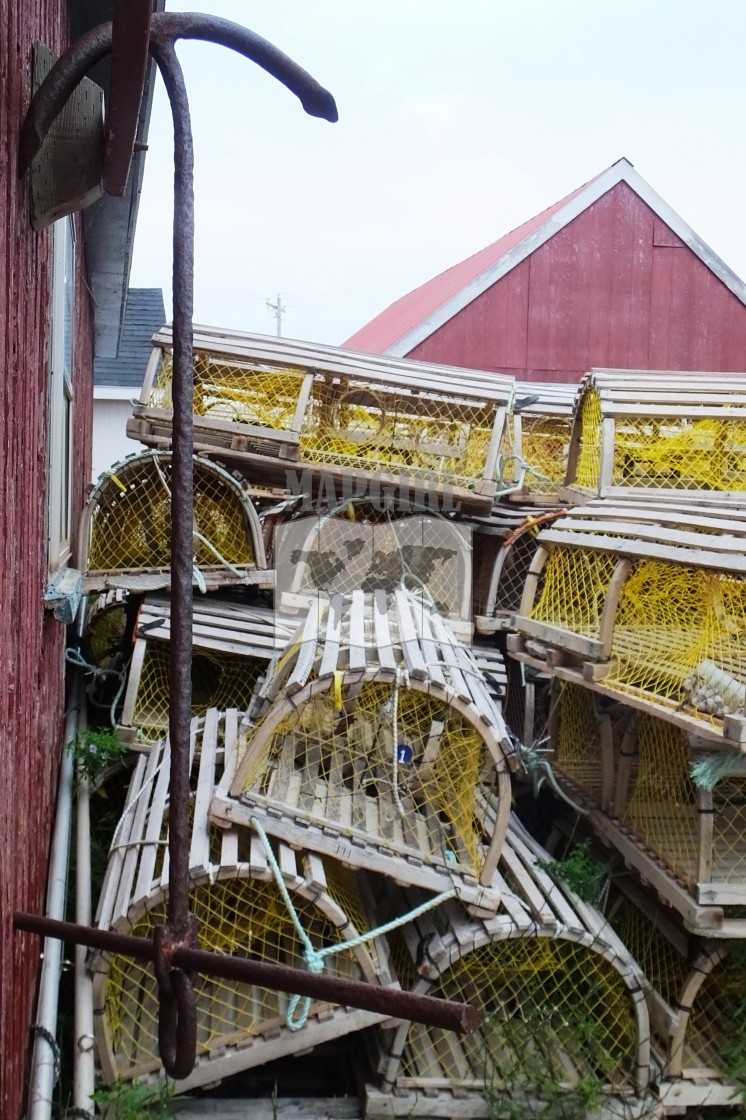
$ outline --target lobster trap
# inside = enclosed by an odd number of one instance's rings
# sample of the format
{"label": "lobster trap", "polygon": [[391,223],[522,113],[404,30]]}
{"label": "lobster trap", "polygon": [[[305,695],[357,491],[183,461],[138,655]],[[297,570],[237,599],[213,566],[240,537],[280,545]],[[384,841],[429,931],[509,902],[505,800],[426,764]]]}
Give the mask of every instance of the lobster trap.
{"label": "lobster trap", "polygon": [[524,661],[586,683],[616,699],[623,699],[693,732],[739,746],[746,741],[744,715],[746,708],[746,668],[742,635],[746,633],[745,560],[746,519],[728,510],[694,511],[691,507],[651,510],[594,503],[560,518],[539,536],[539,548],[530,568],[516,625],[520,635],[508,645],[512,653]]}
{"label": "lobster trap", "polygon": [[549,747],[551,751],[551,764],[560,779],[570,784],[583,800],[609,807],[614,774],[615,728],[619,726],[608,711],[603,710],[598,696],[584,687],[555,679],[553,683],[549,727]]}
{"label": "lobster trap", "polygon": [[[498,459],[506,415],[513,393],[513,381],[508,377],[368,355],[324,346],[201,328],[194,333],[195,363],[194,446],[252,466],[252,472],[279,485],[287,485],[288,471],[308,471],[308,480],[347,488],[348,494],[365,492],[373,478],[393,494],[425,494],[470,508],[489,510],[497,490]],[[127,428],[128,435],[151,446],[169,445],[171,437],[171,331],[167,327],[154,337],[155,349],[140,399]]]}
{"label": "lobster trap", "polygon": [[[201,598],[194,601],[192,632],[192,712],[201,716],[210,708],[236,708],[243,712],[248,710],[272,659],[289,636],[271,610],[222,599]],[[151,743],[167,734],[170,690],[169,675],[169,650],[171,607],[168,598],[148,595],[141,606],[136,623],[135,640],[120,720],[120,732],[132,743]]]}
{"label": "lobster trap", "polygon": [[[393,982],[385,942],[376,936],[360,943],[359,938],[376,928],[363,874],[354,875],[328,859],[269,840],[250,829],[217,830],[209,824],[207,814],[211,795],[238,742],[240,716],[235,710],[219,713],[211,708],[200,727],[192,721],[193,786],[189,847],[190,910],[199,920],[201,946],[212,951],[296,967],[304,967],[304,945],[274,876],[278,867],[303,930],[319,951],[355,939],[356,945],[325,956],[325,970],[337,976],[384,984]],[[193,1072],[178,1085],[180,1093],[361,1029],[385,1016],[316,1002],[307,1007],[307,1018],[294,1020],[290,997],[258,986],[202,975],[197,982],[197,1060]],[[114,835],[96,918],[97,927],[147,937],[166,914],[168,871],[168,781],[170,750],[167,742],[137,760],[121,820]],[[164,1077],[158,1052],[158,989],[153,973],[142,960],[101,953],[93,959],[96,1041],[104,1082]]]}
{"label": "lobster trap", "polygon": [[742,941],[701,942],[682,929],[645,892],[622,880],[621,890],[609,905],[613,923],[630,954],[638,961],[645,977],[646,999],[650,1013],[652,1052],[659,1072],[656,1094],[666,1109],[733,1105],[742,1090],[735,1053],[744,1046],[738,1011],[743,992]]}
{"label": "lobster trap", "polygon": [[[118,587],[144,591],[170,586],[171,508],[171,453],[166,451],[146,451],[117,463],[99,479],[84,510],[81,521],[79,566],[84,573],[86,590],[92,591]],[[261,528],[257,513],[242,484],[218,464],[196,455],[194,459],[194,583],[207,590],[230,585],[272,585],[272,573],[267,570]]]}
{"label": "lobster trap", "polygon": [[389,940],[397,961],[408,955],[415,990],[444,997],[469,1000],[484,1012],[481,1031],[465,1039],[435,1028],[406,1023],[392,1030],[377,1029],[380,1088],[367,1087],[368,1116],[391,1115],[392,1100],[396,1100],[396,1115],[406,1115],[407,1103],[415,1116],[448,1115],[446,1101],[459,1110],[458,1098],[466,1097],[472,1105],[489,1095],[525,1108],[521,1115],[541,1116],[547,1102],[541,1098],[551,1084],[567,1106],[582,1079],[597,1079],[600,1093],[627,1098],[646,1090],[649,1074],[649,1018],[640,984],[640,968],[600,913],[581,903],[566,885],[549,877],[544,869],[548,857],[516,820],[511,822],[499,867],[505,878],[500,910],[492,919],[468,919],[456,902],[449,902],[406,926]]}
{"label": "lobster trap", "polygon": [[505,455],[506,466],[505,477],[510,480],[508,497],[512,501],[545,505],[559,502],[559,493],[565,482],[577,386],[552,383],[516,382],[513,408],[509,423]]}
{"label": "lobster trap", "polygon": [[[328,854],[350,866],[362,867],[439,892],[455,884],[470,903],[494,912],[492,881],[510,810],[510,783],[507,760],[513,754],[501,714],[472,655],[452,636],[442,618],[397,590],[390,605],[384,590],[368,595],[356,590],[349,601],[338,595],[309,614],[260,693],[264,707],[249,733],[228,795],[214,798],[213,819],[238,824],[257,816],[270,833]],[[489,820],[482,810],[478,787],[489,791],[493,806]]]}
{"label": "lobster trap", "polygon": [[667,373],[664,381],[654,372],[592,370],[582,384],[570,447],[566,488],[578,501],[591,496],[610,498],[648,497],[680,499],[686,492],[695,493],[698,501],[717,504],[726,501],[742,503],[746,497],[746,378],[736,375]]}
{"label": "lobster trap", "polygon": [[487,633],[512,628],[513,615],[520,610],[525,584],[538,547],[538,535],[541,530],[561,515],[563,510],[541,513],[537,515],[527,514],[516,527],[502,539],[494,554],[482,613],[476,619],[476,630]]}
{"label": "lobster trap", "polygon": [[637,770],[623,813],[623,820],[695,895],[699,903],[710,905],[737,905],[746,902],[746,852],[743,841],[746,834],[746,764],[740,754],[723,752],[703,754],[693,747],[689,736],[676,726],[646,714],[637,725]]}

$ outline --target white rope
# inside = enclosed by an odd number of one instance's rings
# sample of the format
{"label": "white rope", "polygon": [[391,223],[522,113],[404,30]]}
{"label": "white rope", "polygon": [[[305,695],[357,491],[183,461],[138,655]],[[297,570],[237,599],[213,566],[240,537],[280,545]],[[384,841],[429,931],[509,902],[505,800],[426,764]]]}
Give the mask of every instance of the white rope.
{"label": "white rope", "polygon": [[403,818],[406,814],[399,793],[399,777],[398,773],[399,763],[398,751],[399,747],[398,740],[398,706],[400,685],[403,681],[405,689],[409,687],[409,677],[408,670],[397,665],[393,696],[393,724],[392,728],[393,748],[393,760],[392,793],[398,812]]}

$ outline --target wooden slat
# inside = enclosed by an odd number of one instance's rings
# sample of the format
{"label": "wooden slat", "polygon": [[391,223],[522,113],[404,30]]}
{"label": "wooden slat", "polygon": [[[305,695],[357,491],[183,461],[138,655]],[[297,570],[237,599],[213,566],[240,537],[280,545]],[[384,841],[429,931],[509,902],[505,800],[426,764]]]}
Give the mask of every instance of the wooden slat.
{"label": "wooden slat", "polygon": [[386,591],[378,590],[374,592],[374,629],[377,655],[380,667],[396,671],[397,663],[393,648],[389,622]]}
{"label": "wooden slat", "polygon": [[218,731],[218,712],[214,707],[206,712],[201,740],[200,762],[194,803],[192,829],[189,858],[190,870],[207,869],[210,864],[210,846],[208,812],[215,784],[215,771]]}
{"label": "wooden slat", "polygon": [[427,667],[418,641],[409,601],[407,596],[402,590],[396,590],[394,594],[400,641],[408,671],[413,678],[424,679],[428,676]]}

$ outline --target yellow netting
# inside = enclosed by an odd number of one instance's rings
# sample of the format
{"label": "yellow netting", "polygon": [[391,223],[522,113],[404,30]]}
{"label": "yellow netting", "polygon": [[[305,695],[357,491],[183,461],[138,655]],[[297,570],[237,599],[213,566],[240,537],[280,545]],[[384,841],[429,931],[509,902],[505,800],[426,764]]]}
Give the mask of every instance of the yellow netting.
{"label": "yellow netting", "polygon": [[[689,965],[687,961],[653,923],[631,901],[625,901],[614,922],[615,927],[626,948],[639,965],[653,988],[672,1008],[676,1008],[689,974]],[[668,1055],[671,1040],[668,1032],[661,1029],[656,1017],[651,1020],[651,1029],[662,1057]]]}
{"label": "yellow netting", "polygon": [[607,589],[619,558],[612,554],[575,548],[557,547],[551,550],[542,574],[538,599],[531,612],[531,617],[586,636],[597,637]]}
{"label": "yellow netting", "polygon": [[[295,370],[269,367],[265,368],[214,358],[199,353],[195,356],[194,371],[194,415],[231,422],[254,425],[276,430],[288,430],[292,428],[305,375]],[[151,407],[169,410],[173,408],[171,392],[173,370],[172,355],[165,352],[148,401]]]}
{"label": "yellow netting", "polygon": [[303,423],[300,442],[300,457],[304,462],[369,470],[380,469],[415,477],[421,476],[465,486],[485,476],[487,456],[496,416],[495,402],[482,403],[458,398],[456,385],[453,397],[449,397],[352,382],[334,384],[317,377]]}
{"label": "yellow netting", "polygon": [[437,983],[432,995],[474,1003],[485,1015],[485,1023],[477,1034],[463,1037],[435,1028],[413,1024],[409,1031],[402,1059],[402,1077],[415,1080],[440,1076],[462,1082],[476,1081],[495,1089],[541,1090],[549,1084],[573,1089],[583,1077],[618,1085],[630,1078],[636,1061],[637,1029],[632,1000],[619,973],[600,954],[572,942],[534,937],[491,943],[472,952],[454,964]]}
{"label": "yellow netting", "polygon": [[[303,413],[300,435],[300,458],[307,463],[363,469],[385,469],[466,485],[485,474],[486,460],[496,414],[496,403],[464,399],[457,395],[457,385],[451,397],[424,392],[414,392],[341,377],[330,379],[316,371],[309,401]],[[195,359],[195,415],[231,422],[250,424],[272,431],[297,429],[297,407],[306,374],[295,370],[261,366],[198,354]],[[165,352],[147,404],[153,408],[171,410],[172,358]]]}
{"label": "yellow netting", "polygon": [[712,880],[716,882],[745,884],[746,880],[746,804],[746,779],[742,777],[728,777],[718,782],[713,791],[713,826]]}
{"label": "yellow netting", "polygon": [[[190,908],[200,924],[200,948],[227,955],[248,956],[264,962],[305,969],[302,945],[275,884],[233,879],[194,888],[190,893]],[[114,955],[105,982],[105,1017],[118,1078],[132,1078],[160,1068],[157,1037],[158,995],[151,964]],[[196,983],[198,1027],[198,1055],[212,1053],[245,1041],[248,1037],[275,1031],[283,1025],[289,996],[278,992],[200,974]],[[293,902],[303,926],[317,949],[341,941],[338,932],[315,906],[295,896]],[[325,972],[360,980],[362,973],[353,953],[349,950],[326,958]],[[166,919],[166,902],[161,902],[133,926],[134,936],[151,937],[153,927]]]}
{"label": "yellow netting", "polygon": [[746,630],[746,597],[742,578],[658,561],[639,562],[625,581],[615,620],[611,664],[606,682],[624,690],[648,693],[676,704],[684,704],[702,719],[712,721],[728,712],[743,711],[746,694],[746,658],[742,647]]}
{"label": "yellow netting", "polygon": [[581,487],[595,491],[599,488],[602,441],[602,419],[599,394],[595,388],[590,387],[584,392],[579,412],[580,433],[580,445],[575,473],[575,478],[571,480]]}
{"label": "yellow netting", "polygon": [[526,578],[537,548],[537,537],[539,528],[528,530],[515,537],[513,541],[505,546],[505,553],[496,588],[495,613],[510,613],[519,611]]}
{"label": "yellow netting", "polygon": [[[693,1002],[684,1041],[683,1068],[701,1068],[723,1070],[727,1080],[734,1080],[726,1075],[730,1064],[740,1065],[740,1072],[743,1079],[743,1054],[745,1050],[743,1009],[744,1003],[744,987],[743,941],[735,943],[735,956],[732,960],[727,957],[706,976]],[[740,1049],[740,1054],[732,1052]]]}
{"label": "yellow netting", "polygon": [[746,490],[746,420],[706,418],[674,417],[616,419],[612,484],[620,486],[706,490]]}
{"label": "yellow netting", "polygon": [[660,856],[674,872],[688,884],[696,882],[699,846],[699,823],[695,789],[690,773],[688,742],[684,733],[676,726],[650,716],[644,716],[638,727],[638,748],[639,760],[636,781],[623,818],[656,854]]}
{"label": "yellow netting", "polygon": [[[372,683],[363,685],[347,685],[337,693],[334,687],[305,701],[279,724],[272,734],[264,735],[262,720],[250,732],[247,753],[252,754],[252,735],[258,739],[245,777],[244,792],[280,805],[287,814],[335,824],[339,827],[363,832],[389,849],[417,851],[426,860],[446,858],[473,871],[482,867],[483,824],[474,791],[486,761],[486,747],[480,735],[459,713],[441,701],[402,686],[396,699],[393,685]],[[394,774],[394,703],[397,707],[397,780]]]}
{"label": "yellow netting", "polygon": [[585,791],[598,801],[601,795],[601,744],[599,723],[593,693],[579,686],[562,682],[557,701],[559,706],[558,717],[558,731],[554,757],[556,767],[571,778]]}
{"label": "yellow netting", "polygon": [[126,602],[115,601],[92,613],[85,634],[86,659],[100,668],[109,668],[117,654],[122,653],[122,646],[127,627],[127,607]]}
{"label": "yellow netting", "polygon": [[687,961],[647,916],[631,902],[626,901],[615,925],[620,937],[630,954],[639,964],[653,987],[671,1007],[676,1007],[689,972],[689,966]]}
{"label": "yellow netting", "polygon": [[526,471],[525,482],[526,488],[534,493],[550,494],[556,492],[558,485],[564,483],[571,426],[571,418],[523,415],[521,419],[522,458],[530,469]]}
{"label": "yellow netting", "polygon": [[[118,464],[114,475],[107,477],[97,489],[91,516],[91,532],[87,571],[136,571],[146,569],[168,569],[170,564],[171,512],[171,457],[168,452],[156,456],[148,453],[140,457]],[[194,461],[194,521],[196,530],[212,545],[212,550],[195,536],[194,547],[197,566],[213,568],[220,564],[213,549],[232,565],[252,565],[256,562],[250,528],[238,487],[229,476],[210,463]]]}
{"label": "yellow netting", "polygon": [[[192,659],[192,715],[203,715],[210,708],[247,710],[257,678],[266,670],[266,661],[218,651],[195,649]],[[169,696],[169,647],[166,643],[148,642],[144,658],[136,698],[133,723],[144,739],[155,740],[161,738],[168,726]]]}

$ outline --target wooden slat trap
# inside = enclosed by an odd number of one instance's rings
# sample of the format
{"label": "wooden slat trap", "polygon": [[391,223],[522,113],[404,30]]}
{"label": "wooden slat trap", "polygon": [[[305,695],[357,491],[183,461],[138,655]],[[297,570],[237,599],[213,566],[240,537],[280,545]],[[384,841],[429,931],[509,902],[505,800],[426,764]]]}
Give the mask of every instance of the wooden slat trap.
{"label": "wooden slat trap", "polygon": [[480,632],[487,633],[513,628],[513,617],[520,609],[527,578],[538,549],[538,533],[545,528],[563,511],[551,511],[537,514],[528,514],[502,541],[494,556],[482,612],[475,620],[476,629]]}
{"label": "wooden slat trap", "polygon": [[[266,962],[304,968],[303,947],[278,888],[261,838],[249,829],[214,829],[207,817],[211,794],[238,741],[240,716],[234,709],[222,714],[211,708],[202,722],[192,721],[193,793],[190,851],[190,909],[200,921],[200,946],[216,952],[253,957]],[[289,997],[277,992],[202,975],[197,982],[198,1048],[196,1068],[178,1087],[181,1093],[381,1021],[381,1015],[317,1003],[311,1005],[306,1025],[291,1031],[285,1021]],[[147,937],[166,914],[168,883],[168,781],[170,750],[165,742],[138,758],[120,824],[114,836],[96,918],[98,927]],[[127,957],[99,955],[93,960],[97,1050],[104,1081],[162,1078],[157,1039],[157,990],[151,966]],[[273,840],[272,850],[303,927],[318,949],[341,943],[375,928],[363,873],[352,875],[333,861]],[[386,984],[393,983],[385,942],[376,937],[364,944],[326,957],[326,970],[339,976]]]}
{"label": "wooden slat trap", "polygon": [[[440,616],[397,590],[391,604],[382,590],[369,595],[356,590],[348,601],[339,596],[310,612],[262,690],[264,709],[249,732],[228,796],[215,795],[213,819],[231,824],[250,821],[255,814],[270,833],[331,855],[350,866],[361,866],[439,892],[455,885],[469,903],[494,911],[492,880],[510,811],[510,783],[507,759],[513,754],[501,714],[472,655],[453,636]],[[479,804],[476,785],[484,786],[492,801],[489,822]]]}
{"label": "wooden slat trap", "polygon": [[581,500],[590,495],[611,498],[647,497],[680,499],[687,491],[702,503],[742,502],[746,499],[746,377],[735,375],[667,373],[664,378],[654,372],[593,370],[584,378],[572,433],[567,475],[567,494]]}
{"label": "wooden slat trap", "polygon": [[512,414],[509,420],[509,435],[506,441],[506,475],[517,489],[508,495],[511,501],[548,505],[558,502],[560,489],[565,481],[577,388],[573,385],[517,381]]}
{"label": "wooden slat trap", "polygon": [[[630,1104],[647,1089],[649,1074],[649,1020],[639,968],[605,918],[542,868],[549,857],[514,818],[507,834],[498,872],[504,877],[500,911],[491,919],[470,920],[456,902],[449,902],[388,936],[395,961],[408,960],[414,990],[474,1002],[485,1014],[480,1032],[464,1039],[434,1028],[402,1023],[397,1029],[377,1029],[380,1087],[368,1086],[366,1116],[500,1116],[500,1101],[511,1103],[516,1115],[541,1116],[548,1103],[540,1098],[550,1082],[569,1110],[580,1082],[598,1081],[599,1097],[617,1097]],[[478,1110],[487,1096],[496,1112]],[[413,892],[406,892],[408,906],[414,900]]]}
{"label": "wooden slat trap", "polygon": [[[507,410],[513,395],[513,381],[509,377],[355,353],[351,351],[198,327],[195,331],[195,448],[253,465],[254,472],[285,486],[288,467],[306,469],[337,481],[357,479],[357,489],[375,476],[381,484],[398,491],[418,488],[459,502],[466,508],[489,509],[497,489],[498,459]],[[127,434],[153,447],[171,442],[171,331],[166,328],[154,337],[156,350]]]}
{"label": "wooden slat trap", "polygon": [[646,999],[650,1015],[652,1052],[656,1094],[666,1108],[718,1107],[737,1104],[744,1087],[737,1073],[744,1041],[737,1011],[743,995],[742,947],[729,941],[703,942],[689,933],[644,892],[622,879],[621,888],[610,900],[609,913],[615,928],[631,955],[637,960],[647,980]]}
{"label": "wooden slat trap", "polygon": [[129,651],[126,649],[127,637],[131,627],[131,618],[137,609],[136,603],[130,600],[128,593],[122,590],[112,590],[98,596],[91,604],[86,621],[83,645],[83,653],[87,662],[102,670],[119,670]]}
{"label": "wooden slat trap", "polygon": [[636,774],[633,782],[620,781],[617,797],[622,823],[632,829],[644,842],[696,896],[698,902],[709,905],[736,905],[746,903],[746,851],[743,840],[746,829],[746,763],[740,753],[703,753],[686,733],[676,726],[650,715],[642,715],[627,746],[636,752]]}
{"label": "wooden slat trap", "polygon": [[306,611],[312,603],[336,593],[349,596],[356,588],[366,592],[382,589],[390,595],[398,589],[426,595],[440,613],[461,636],[471,637],[471,589],[472,572],[471,535],[468,526],[458,525],[444,518],[417,514],[400,517],[365,506],[348,505],[338,516],[307,516],[276,527],[274,546],[274,564],[277,571],[275,601],[280,613]]}
{"label": "wooden slat trap", "polygon": [[[244,712],[248,710],[273,657],[283,647],[292,631],[284,627],[272,610],[225,599],[197,597],[193,607],[192,700],[194,714],[202,715],[211,707],[234,707]],[[169,682],[169,649],[171,610],[168,598],[153,595],[145,598],[138,614],[133,651],[119,728],[125,739],[137,744],[146,744],[162,737],[168,730]]]}
{"label": "wooden slat trap", "polygon": [[691,508],[646,510],[594,503],[559,519],[539,535],[539,548],[527,579],[520,611],[514,620],[520,636],[508,642],[513,656],[569,679],[585,680],[587,686],[654,713],[698,734],[737,745],[745,742],[746,670],[742,635],[746,633],[745,560],[746,519],[729,511],[692,512]]}
{"label": "wooden slat trap", "polygon": [[[80,527],[78,567],[84,572],[86,589],[92,591],[118,587],[144,591],[170,586],[171,492],[171,453],[166,451],[146,451],[117,463],[99,479],[84,510]],[[246,584],[272,586],[272,573],[267,570],[260,522],[251,500],[241,483],[221,466],[200,456],[194,456],[194,528],[195,584],[212,589],[224,586]]]}

